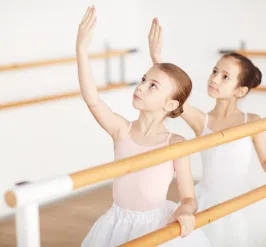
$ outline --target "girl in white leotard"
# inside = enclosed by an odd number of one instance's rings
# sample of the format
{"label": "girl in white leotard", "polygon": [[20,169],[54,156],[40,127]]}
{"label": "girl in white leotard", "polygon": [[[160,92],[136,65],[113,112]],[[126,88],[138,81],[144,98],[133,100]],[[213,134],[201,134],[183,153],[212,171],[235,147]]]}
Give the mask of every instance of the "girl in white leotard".
{"label": "girl in white leotard", "polygon": [[[192,106],[187,103],[184,104],[184,111],[181,116],[195,132],[196,136],[200,136],[260,119],[259,115],[253,114],[249,114],[241,112],[238,107],[238,99],[243,97],[253,88],[258,86],[261,82],[262,75],[259,69],[247,58],[239,54],[233,53],[225,55],[218,61],[211,74],[208,83],[208,95],[216,99],[216,104],[213,110],[207,114]],[[263,168],[266,172],[266,137],[264,132],[254,136],[248,137],[227,144],[202,151],[203,171],[203,175],[201,181],[196,187],[196,194],[200,211],[237,196],[252,189],[248,182],[249,178],[248,170],[251,163],[252,154],[255,150]],[[213,247],[266,247],[266,202],[262,201],[223,218],[208,225],[203,228]],[[162,42],[161,28],[157,19],[154,18],[151,29],[157,29],[159,34],[154,37],[149,37],[150,52],[153,62],[157,63],[162,61],[160,54]]]}

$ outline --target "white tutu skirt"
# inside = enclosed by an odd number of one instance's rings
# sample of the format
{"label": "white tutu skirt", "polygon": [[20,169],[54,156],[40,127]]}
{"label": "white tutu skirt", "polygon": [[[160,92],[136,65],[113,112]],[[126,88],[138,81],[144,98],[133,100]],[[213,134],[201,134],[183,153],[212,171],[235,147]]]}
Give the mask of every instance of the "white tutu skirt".
{"label": "white tutu skirt", "polygon": [[[204,226],[201,228],[210,241],[213,247],[266,247],[266,201],[263,200],[226,216],[209,224]],[[228,200],[236,196],[244,193],[250,190],[246,188],[236,195],[229,198],[221,197],[222,192],[220,193],[208,192],[201,184],[197,184],[195,189],[198,205],[198,212],[202,211],[213,206]]]}
{"label": "white tutu skirt", "polygon": [[[146,211],[134,211],[121,208],[114,203],[109,211],[98,219],[82,243],[81,247],[113,247],[121,245],[129,241],[137,238],[156,230],[165,226],[168,220],[177,208],[177,204],[167,200],[162,207]],[[198,229],[193,231],[190,235],[184,238],[179,237],[169,241],[159,246],[168,247],[195,247],[193,246],[202,247],[209,247],[211,246],[208,240],[202,230]]]}

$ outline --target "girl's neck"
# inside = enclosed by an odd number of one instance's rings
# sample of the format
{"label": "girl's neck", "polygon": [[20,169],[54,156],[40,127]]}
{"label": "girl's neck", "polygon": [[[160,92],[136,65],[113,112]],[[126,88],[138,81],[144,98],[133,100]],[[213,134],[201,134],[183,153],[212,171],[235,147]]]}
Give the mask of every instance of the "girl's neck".
{"label": "girl's neck", "polygon": [[163,132],[167,131],[167,130],[164,125],[164,122],[165,116],[160,116],[157,114],[148,113],[144,112],[140,112],[138,120],[136,121],[136,125],[135,127],[145,136],[151,136],[158,133],[159,132]]}
{"label": "girl's neck", "polygon": [[225,119],[235,114],[236,113],[240,112],[237,105],[237,99],[228,99],[230,100],[224,99],[218,99],[216,102],[216,104],[212,112],[214,116],[218,119]]}

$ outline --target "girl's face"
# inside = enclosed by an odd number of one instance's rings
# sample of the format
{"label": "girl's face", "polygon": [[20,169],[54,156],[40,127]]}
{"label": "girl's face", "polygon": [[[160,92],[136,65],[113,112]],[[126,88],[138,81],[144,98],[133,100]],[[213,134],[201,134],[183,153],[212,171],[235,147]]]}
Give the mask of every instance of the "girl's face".
{"label": "girl's face", "polygon": [[240,72],[240,67],[235,59],[233,58],[227,57],[229,58],[221,58],[216,65],[213,70],[212,73],[209,78],[208,83],[208,93],[212,98],[219,99],[229,99],[234,97],[238,98],[244,96],[243,93],[243,88],[239,86],[238,76],[241,71]]}
{"label": "girl's face", "polygon": [[172,99],[171,95],[175,92],[175,85],[171,78],[163,71],[156,67],[152,67],[142,78],[141,82],[139,83],[134,92],[133,99],[133,104],[134,108],[142,111],[153,112],[163,111],[170,112],[178,107],[178,101]]}

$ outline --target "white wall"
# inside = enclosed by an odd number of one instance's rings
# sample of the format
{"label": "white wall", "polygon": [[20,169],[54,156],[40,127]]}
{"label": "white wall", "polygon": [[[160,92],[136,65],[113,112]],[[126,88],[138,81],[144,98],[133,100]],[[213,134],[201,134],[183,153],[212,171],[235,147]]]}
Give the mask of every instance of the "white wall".
{"label": "white wall", "polygon": [[[266,2],[257,0],[253,1],[217,1],[183,1],[171,0],[121,1],[94,0],[98,13],[98,27],[90,51],[103,51],[104,42],[108,41],[113,49],[130,48],[140,48],[140,53],[127,56],[126,81],[138,80],[151,64],[148,54],[147,37],[152,17],[159,16],[164,29],[164,43],[163,56],[165,60],[176,63],[187,71],[193,79],[194,87],[191,102],[197,105],[204,110],[209,110],[214,102],[207,97],[206,90],[207,79],[212,68],[219,56],[217,50],[221,48],[238,48],[239,40],[246,40],[248,48],[266,50],[266,35],[263,31],[265,27],[266,17],[263,11],[266,9]],[[72,99],[0,112],[0,151],[0,196],[17,181],[39,179],[76,171],[112,160],[113,156],[111,139],[98,127],[80,98]],[[75,42],[78,25],[89,2],[84,0],[74,1],[50,1],[11,0],[1,2],[0,13],[0,29],[2,34],[0,40],[0,64],[71,56],[75,55]],[[76,65],[68,65],[0,73],[0,103],[55,93],[78,89]],[[131,96],[133,88],[102,94],[102,98],[116,111],[133,120],[138,114],[131,108]],[[261,94],[251,94],[241,103],[241,107],[266,116],[265,96]],[[193,138],[193,133],[181,119],[166,122],[170,129],[189,138]],[[103,61],[96,61],[93,65],[98,85],[103,85],[105,81]],[[200,177],[201,171],[199,154],[192,157],[194,178]],[[112,67],[112,81],[119,81],[118,60],[114,59]],[[255,63],[266,73],[266,59],[254,59]],[[0,216],[12,212],[1,201]]]}

